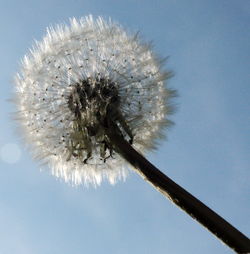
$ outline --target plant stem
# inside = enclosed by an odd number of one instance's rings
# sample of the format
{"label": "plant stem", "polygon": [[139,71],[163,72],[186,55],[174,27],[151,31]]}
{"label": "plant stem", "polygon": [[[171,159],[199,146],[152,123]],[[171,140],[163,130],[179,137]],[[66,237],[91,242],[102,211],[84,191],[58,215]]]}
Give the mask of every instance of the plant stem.
{"label": "plant stem", "polygon": [[107,135],[118,153],[134,167],[136,172],[140,174],[143,178],[154,186],[160,192],[188,214],[200,223],[206,228],[237,253],[250,253],[250,240],[243,234],[212,210],[164,174],[153,165],[132,147],[121,135],[117,134],[120,130],[116,131],[118,127],[114,124],[108,128],[106,128]]}

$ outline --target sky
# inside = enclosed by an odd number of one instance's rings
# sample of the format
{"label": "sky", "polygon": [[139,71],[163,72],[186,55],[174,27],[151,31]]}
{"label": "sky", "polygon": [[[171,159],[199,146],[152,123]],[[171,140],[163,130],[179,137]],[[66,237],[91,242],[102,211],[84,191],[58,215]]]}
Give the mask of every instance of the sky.
{"label": "sky", "polygon": [[1,34],[0,47],[0,128],[0,254],[45,254],[116,253],[121,254],[132,253],[143,254],[148,253],[169,254],[190,253],[204,253],[225,254],[233,252],[209,232],[169,201],[131,170],[126,182],[119,182],[113,186],[105,182],[98,188],[80,186],[75,188],[51,176],[49,169],[41,171],[38,162],[34,161],[22,143],[16,131],[17,125],[10,116],[17,109],[8,101],[13,91],[13,77],[20,67],[20,60],[32,45],[34,39],[40,40],[45,34],[47,26],[67,21],[72,16],[79,18],[88,15],[111,17],[132,32],[139,31],[145,40],[153,42],[155,52],[164,57],[169,57],[165,67],[174,71],[175,75],[170,81],[170,86],[178,90],[179,96],[175,101],[178,109],[172,118],[176,125],[167,132],[168,140],[163,141],[156,152],[147,154],[147,158],[166,174],[222,216],[245,234],[250,236],[250,188],[249,184],[250,174],[250,119],[249,115],[250,103],[249,69],[250,59],[250,2],[245,0],[188,0],[153,0],[80,0],[68,1],[62,0],[24,1],[12,0],[6,1],[0,0],[0,30]]}

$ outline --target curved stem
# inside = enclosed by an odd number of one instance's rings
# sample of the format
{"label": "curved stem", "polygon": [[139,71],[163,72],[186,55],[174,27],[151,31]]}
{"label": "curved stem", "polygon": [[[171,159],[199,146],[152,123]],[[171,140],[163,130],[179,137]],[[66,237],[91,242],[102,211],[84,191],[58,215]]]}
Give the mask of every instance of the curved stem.
{"label": "curved stem", "polygon": [[164,174],[153,165],[132,147],[119,133],[118,127],[114,124],[111,124],[106,130],[107,135],[114,146],[117,152],[133,166],[134,166],[136,172],[140,174],[143,178],[154,186],[160,192],[188,214],[200,223],[215,235],[222,241],[236,252],[239,253],[250,253],[250,240],[243,234],[212,210]]}

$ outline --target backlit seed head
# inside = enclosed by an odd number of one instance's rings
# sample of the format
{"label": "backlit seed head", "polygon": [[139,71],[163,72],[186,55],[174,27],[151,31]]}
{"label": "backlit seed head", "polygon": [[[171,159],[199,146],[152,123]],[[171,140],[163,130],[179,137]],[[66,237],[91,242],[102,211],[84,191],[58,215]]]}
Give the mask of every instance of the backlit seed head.
{"label": "backlit seed head", "polygon": [[176,92],[168,88],[165,81],[170,77],[170,73],[162,70],[162,62],[153,53],[150,45],[141,42],[137,35],[132,35],[127,32],[119,25],[110,20],[106,21],[100,17],[94,21],[91,15],[80,20],[70,19],[70,25],[59,25],[54,28],[49,28],[46,35],[41,42],[37,42],[29,54],[23,58],[20,73],[16,75],[16,103],[18,108],[17,117],[22,125],[25,139],[34,155],[50,166],[53,174],[75,184],[86,183],[99,184],[103,178],[107,178],[112,184],[118,179],[123,178],[127,175],[126,162],[115,152],[112,144],[106,135],[103,126],[110,121],[117,123],[120,134],[137,149],[142,152],[156,148],[156,141],[163,137],[163,127],[170,125],[169,114],[172,113],[171,99]]}

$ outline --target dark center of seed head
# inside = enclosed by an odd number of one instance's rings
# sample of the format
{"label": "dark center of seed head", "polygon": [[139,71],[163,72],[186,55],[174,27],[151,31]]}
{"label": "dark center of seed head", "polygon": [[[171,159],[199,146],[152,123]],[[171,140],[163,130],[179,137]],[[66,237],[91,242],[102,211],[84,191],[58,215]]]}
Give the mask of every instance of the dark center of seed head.
{"label": "dark center of seed head", "polygon": [[94,147],[98,147],[100,157],[104,162],[109,158],[113,157],[113,146],[105,132],[104,128],[108,128],[116,122],[118,128],[114,130],[117,134],[129,139],[132,144],[133,139],[133,135],[127,123],[120,110],[120,98],[117,84],[109,80],[102,78],[91,79],[90,78],[71,85],[72,89],[70,94],[67,99],[68,107],[74,116],[73,127],[68,146],[70,153],[68,160],[70,159],[71,155],[78,158],[86,164],[92,156],[92,154]]}
{"label": "dark center of seed head", "polygon": [[74,114],[76,121],[82,121],[88,130],[90,135],[92,136],[96,135],[94,129],[96,129],[100,122],[105,122],[107,117],[112,117],[112,115],[115,115],[120,103],[120,98],[118,93],[118,89],[115,83],[109,80],[103,78],[95,79],[88,78],[88,79],[80,81],[79,83],[75,83],[72,87],[73,87],[72,91],[68,98],[68,106],[72,113]]}

